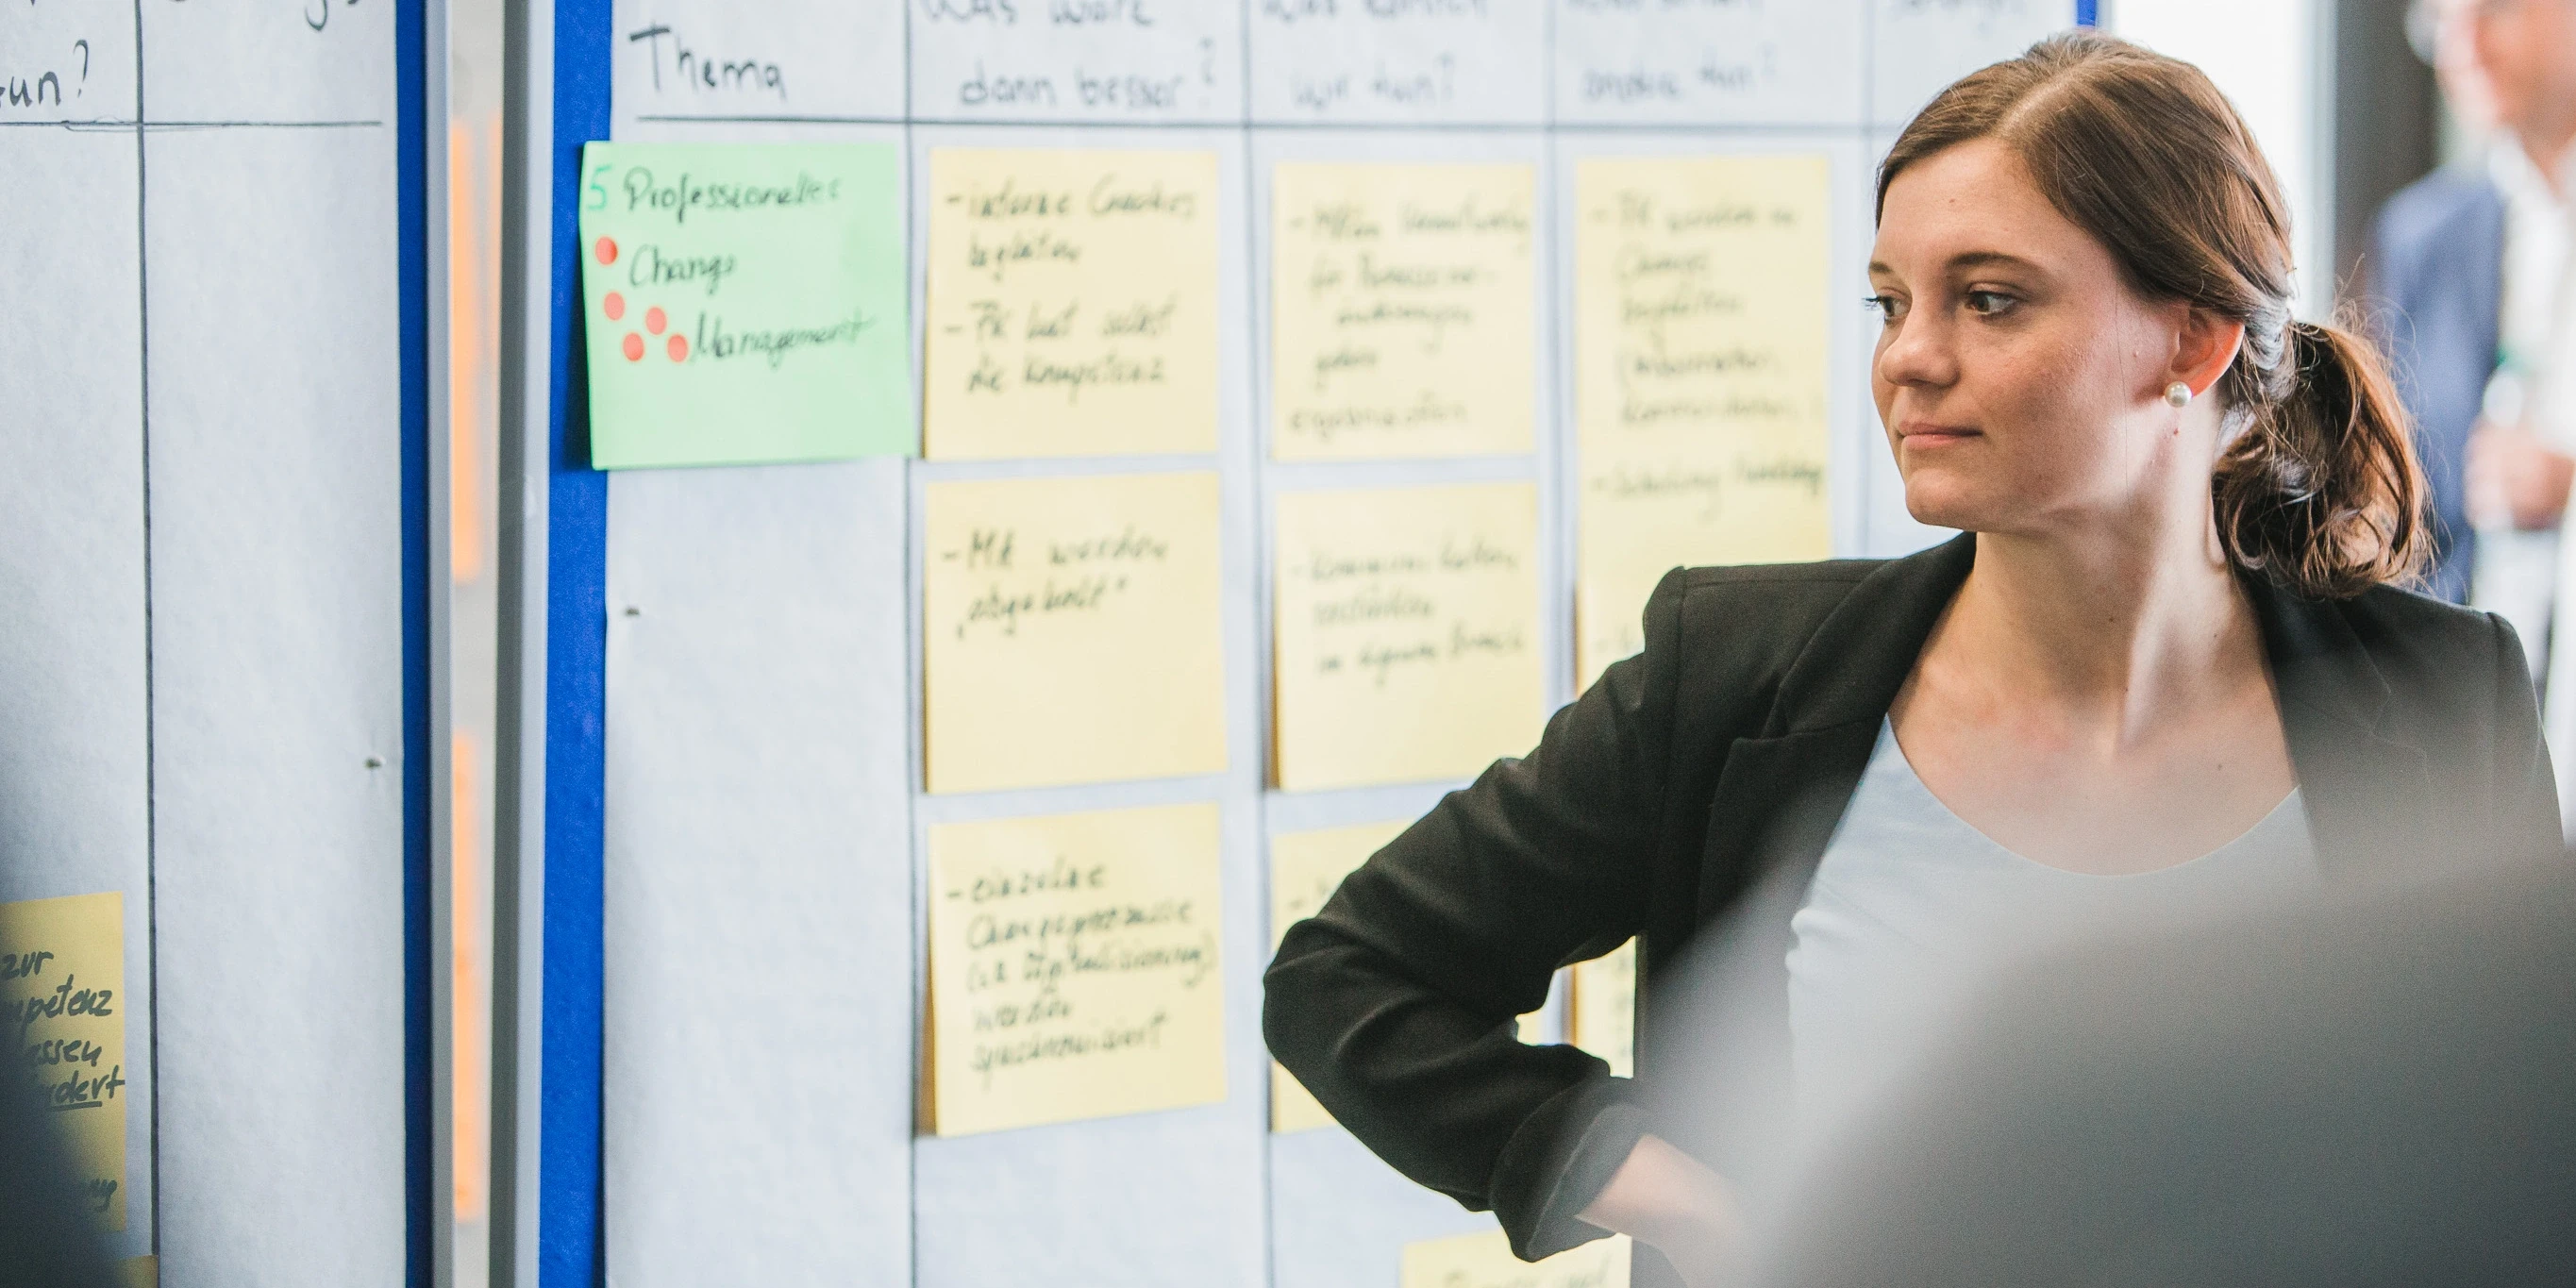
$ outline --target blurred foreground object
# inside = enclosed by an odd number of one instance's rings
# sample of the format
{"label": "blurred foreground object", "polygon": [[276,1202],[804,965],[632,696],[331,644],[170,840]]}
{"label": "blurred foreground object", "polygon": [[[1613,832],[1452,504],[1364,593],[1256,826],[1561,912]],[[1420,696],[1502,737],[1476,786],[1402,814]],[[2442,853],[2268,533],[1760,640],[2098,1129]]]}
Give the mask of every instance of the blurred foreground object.
{"label": "blurred foreground object", "polygon": [[127,1288],[127,1277],[104,1257],[79,1202],[78,1176],[54,1135],[48,1117],[17,1084],[0,1089],[0,1177],[7,1177],[8,1199],[0,1204],[0,1288]]}
{"label": "blurred foreground object", "polygon": [[2483,867],[2431,883],[2393,883],[2317,904],[2208,917],[2165,932],[2069,946],[1996,975],[1919,1065],[1810,1154],[1752,1259],[1760,1285],[1940,1284],[2453,1285],[2565,1282],[2576,1276],[2576,864],[2557,857],[2528,866]]}

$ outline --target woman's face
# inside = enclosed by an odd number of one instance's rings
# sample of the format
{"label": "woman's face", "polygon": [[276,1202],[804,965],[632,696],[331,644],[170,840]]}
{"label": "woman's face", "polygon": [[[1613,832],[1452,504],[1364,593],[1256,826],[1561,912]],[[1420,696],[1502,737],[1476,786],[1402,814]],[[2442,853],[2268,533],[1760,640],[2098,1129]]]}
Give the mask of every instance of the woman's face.
{"label": "woman's face", "polygon": [[1979,140],[1950,148],[1905,168],[1887,192],[1869,274],[1884,321],[1872,368],[1873,395],[1905,485],[1908,510],[1921,522],[1982,532],[2043,534],[2126,516],[2197,491],[2206,499],[2216,417],[2184,417],[2164,401],[2192,315],[2185,304],[2146,302],[2130,288],[2108,250],[2049,204],[2014,156],[1997,141]]}

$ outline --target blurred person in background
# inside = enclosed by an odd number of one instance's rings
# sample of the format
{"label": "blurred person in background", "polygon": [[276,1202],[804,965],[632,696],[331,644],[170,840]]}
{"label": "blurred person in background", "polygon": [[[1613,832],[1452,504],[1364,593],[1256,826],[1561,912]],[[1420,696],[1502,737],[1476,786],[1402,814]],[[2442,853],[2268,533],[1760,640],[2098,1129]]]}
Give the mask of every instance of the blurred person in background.
{"label": "blurred person in background", "polygon": [[2418,50],[2432,59],[2455,118],[2490,140],[2482,166],[2436,172],[2391,198],[2377,225],[2371,274],[2385,317],[2402,396],[2415,416],[2436,519],[2434,593],[2496,612],[2513,622],[2526,645],[2536,681],[2567,674],[2548,703],[2551,742],[2564,750],[2576,736],[2576,648],[2550,649],[2552,639],[2576,639],[2576,575],[2576,559],[2561,567],[2559,537],[2576,462],[2576,259],[2576,22],[2576,0],[2421,0],[2410,19]]}
{"label": "blurred person in background", "polygon": [[[1554,717],[1534,753],[1499,762],[1371,858],[1312,917],[1289,928],[1265,980],[1264,1031],[1274,1055],[1360,1140],[1409,1177],[1498,1216],[1516,1252],[1531,1260],[1616,1230],[1637,1237],[1639,1288],[1726,1257],[1744,1156],[1723,1133],[1847,1099],[1938,1013],[1882,981],[1932,975],[2176,895],[2230,907],[2557,841],[2558,809],[2526,662],[2507,623],[2407,591],[2428,544],[2408,418],[2373,346],[2337,328],[2294,319],[2289,208],[2242,117],[2199,69],[2097,33],[2068,33],[1950,85],[1903,130],[1880,169],[1870,300],[1883,318],[1871,386],[1913,517],[1966,535],[1905,559],[1674,571],[1648,602],[1643,647]],[[1641,944],[1635,1082],[1574,1047],[1522,1045],[1513,1018],[1542,1004],[1555,971],[1634,938]],[[1677,955],[1725,923],[1744,925],[1745,1009],[1695,1027],[1671,1010]],[[1653,1113],[1647,1092],[1732,1087],[1750,1078],[1785,1085],[1708,1131]],[[1740,1079],[1698,1057],[1713,1041],[1787,1056]]]}

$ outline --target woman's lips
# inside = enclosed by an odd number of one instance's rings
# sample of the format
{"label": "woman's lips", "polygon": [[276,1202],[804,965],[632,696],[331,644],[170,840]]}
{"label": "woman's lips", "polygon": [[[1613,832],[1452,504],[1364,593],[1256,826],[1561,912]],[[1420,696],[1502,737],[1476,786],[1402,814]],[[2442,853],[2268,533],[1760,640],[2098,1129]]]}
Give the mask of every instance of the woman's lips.
{"label": "woman's lips", "polygon": [[1909,422],[1899,427],[1899,436],[1903,446],[1926,449],[1958,444],[1982,437],[1980,432],[1969,428]]}

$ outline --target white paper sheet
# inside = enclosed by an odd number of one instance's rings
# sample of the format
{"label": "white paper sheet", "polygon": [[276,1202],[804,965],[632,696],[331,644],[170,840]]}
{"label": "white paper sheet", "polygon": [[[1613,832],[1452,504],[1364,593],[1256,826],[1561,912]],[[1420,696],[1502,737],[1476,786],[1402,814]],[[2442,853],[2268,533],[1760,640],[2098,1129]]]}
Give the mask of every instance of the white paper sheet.
{"label": "white paper sheet", "polygon": [[880,460],[826,465],[620,472],[611,481],[610,514],[603,1091],[608,1266],[622,1288],[873,1282],[908,1260],[912,969],[906,742],[906,642],[898,612],[905,585],[903,465]]}
{"label": "white paper sheet", "polygon": [[1788,4],[1634,4],[1559,0],[1554,73],[1557,119],[1565,124],[1857,125],[1861,117],[1861,0],[1802,0]]}
{"label": "white paper sheet", "polygon": [[1259,0],[1250,7],[1250,101],[1253,121],[1298,124],[1347,122],[1539,125],[1545,118],[1545,0],[1439,0],[1433,3],[1342,3],[1337,0]]}
{"label": "white paper sheet", "polygon": [[403,808],[397,262],[392,129],[199,129],[147,134],[152,603],[163,1268],[170,1283],[325,1288],[383,1281],[404,1256],[406,1209],[402,944]]}
{"label": "white paper sheet", "polygon": [[1958,78],[1987,64],[2016,56],[2042,37],[2074,24],[2073,0],[1873,0],[1874,73],[1871,94],[1873,124],[1900,127],[1938,91]]}
{"label": "white paper sheet", "polygon": [[[147,841],[141,305],[136,264],[136,139],[132,131],[99,132],[0,128],[0,169],[25,191],[55,195],[20,207],[0,245],[0,295],[39,315],[42,323],[13,329],[20,346],[0,369],[0,573],[0,727],[0,902],[114,891],[125,892],[125,992],[136,1033],[151,1015]],[[151,1083],[148,1044],[130,1038],[126,1076],[128,1228],[113,1241],[119,1256],[149,1252],[151,1222]],[[0,9],[0,33],[16,32],[26,9]],[[132,111],[130,73],[122,110]]]}
{"label": "white paper sheet", "polygon": [[914,0],[911,19],[911,113],[918,120],[950,121],[1134,123],[1235,122],[1242,118],[1244,67],[1242,9],[1238,4],[1158,0]]}
{"label": "white paper sheet", "polygon": [[613,112],[620,140],[635,141],[634,127],[660,119],[761,117],[832,118],[901,121],[905,108],[904,6],[899,4],[729,3],[725,0],[617,0],[612,34]]}

